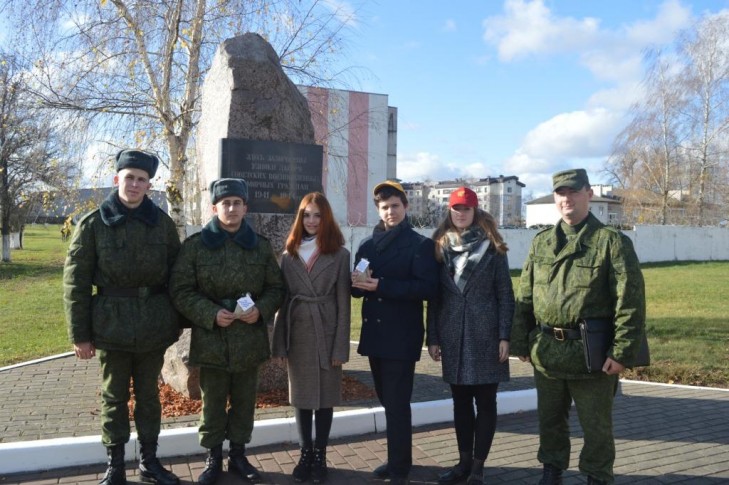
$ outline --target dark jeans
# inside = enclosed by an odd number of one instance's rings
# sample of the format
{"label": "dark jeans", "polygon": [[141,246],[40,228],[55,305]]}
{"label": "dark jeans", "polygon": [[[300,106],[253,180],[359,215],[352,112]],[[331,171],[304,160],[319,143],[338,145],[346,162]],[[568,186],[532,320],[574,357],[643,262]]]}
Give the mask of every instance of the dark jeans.
{"label": "dark jeans", "polygon": [[[454,408],[454,422],[459,452],[471,454],[476,460],[485,460],[488,456],[495,433],[497,417],[497,408],[496,399],[498,383],[478,385],[451,385]],[[474,413],[474,400],[476,407]]]}
{"label": "dark jeans", "polygon": [[388,467],[389,474],[393,477],[407,477],[412,465],[412,425],[410,401],[412,395],[415,366],[415,361],[394,360],[370,357],[369,362],[375,385],[375,389],[379,400],[385,411],[387,429]]}

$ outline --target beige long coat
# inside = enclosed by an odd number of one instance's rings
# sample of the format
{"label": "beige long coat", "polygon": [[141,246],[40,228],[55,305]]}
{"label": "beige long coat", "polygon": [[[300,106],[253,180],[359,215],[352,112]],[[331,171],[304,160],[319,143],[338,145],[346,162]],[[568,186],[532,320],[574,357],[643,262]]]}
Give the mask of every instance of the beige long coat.
{"label": "beige long coat", "polygon": [[345,363],[349,358],[350,318],[350,253],[342,247],[335,254],[319,255],[310,272],[298,256],[294,257],[285,252],[282,257],[281,266],[287,289],[287,294],[284,303],[276,317],[272,353],[274,357],[286,357],[288,362],[289,384],[289,399],[292,406],[301,409],[313,409],[330,408],[341,403],[342,366],[335,367],[331,365],[333,358]]}

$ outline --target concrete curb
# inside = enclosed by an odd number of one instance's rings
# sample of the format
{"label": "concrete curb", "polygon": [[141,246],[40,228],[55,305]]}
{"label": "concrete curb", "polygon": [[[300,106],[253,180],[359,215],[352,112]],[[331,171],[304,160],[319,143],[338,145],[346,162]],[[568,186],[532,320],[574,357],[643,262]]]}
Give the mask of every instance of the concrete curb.
{"label": "concrete curb", "polygon": [[[20,442],[0,443],[0,474],[47,470],[66,467],[104,463],[106,459],[104,448],[100,444],[101,438],[97,435],[71,438],[60,438]],[[335,412],[331,434],[333,438],[381,432],[386,429],[383,407]],[[164,457],[200,454],[204,450],[198,445],[197,426],[163,430],[159,437],[159,456]],[[294,418],[280,418],[255,421],[251,447],[298,441]],[[452,421],[452,400],[445,400],[412,403],[412,426],[418,426]],[[536,389],[501,392],[497,394],[498,411],[500,415],[535,410],[537,405]],[[139,452],[135,433],[125,447],[126,460],[136,460]]]}

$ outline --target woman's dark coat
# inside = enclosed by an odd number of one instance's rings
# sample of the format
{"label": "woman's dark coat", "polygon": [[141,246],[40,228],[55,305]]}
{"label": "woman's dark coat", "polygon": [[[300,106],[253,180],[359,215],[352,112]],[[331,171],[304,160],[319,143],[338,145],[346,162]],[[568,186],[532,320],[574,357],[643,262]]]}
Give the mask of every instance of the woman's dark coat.
{"label": "woman's dark coat", "polygon": [[507,256],[498,254],[491,245],[471,273],[462,293],[456,285],[445,263],[440,266],[440,285],[438,297],[429,302],[427,316],[427,345],[440,345],[442,363],[443,379],[450,384],[475,385],[509,381],[509,362],[499,363],[499,340],[510,340],[515,303]]}

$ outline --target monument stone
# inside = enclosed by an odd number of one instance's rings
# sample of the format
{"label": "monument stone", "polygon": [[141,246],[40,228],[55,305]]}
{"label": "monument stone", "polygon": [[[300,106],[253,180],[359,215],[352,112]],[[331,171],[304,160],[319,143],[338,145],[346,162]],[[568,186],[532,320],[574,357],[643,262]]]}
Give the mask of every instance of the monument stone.
{"label": "monument stone", "polygon": [[[202,88],[201,116],[198,128],[196,145],[201,218],[204,223],[212,217],[209,190],[209,183],[221,177],[238,177],[248,180],[250,197],[247,221],[260,233],[269,239],[276,253],[281,254],[301,196],[315,190],[322,191],[322,150],[315,143],[314,129],[306,99],[283,71],[278,56],[270,44],[258,34],[248,33],[225,41],[218,48]],[[189,349],[190,329],[184,331],[178,343],[168,349],[162,374],[164,380],[179,392],[193,398],[200,397],[197,369],[185,366]],[[262,367],[259,390],[286,387],[286,368],[270,360]],[[270,336],[273,322],[267,322]]]}

